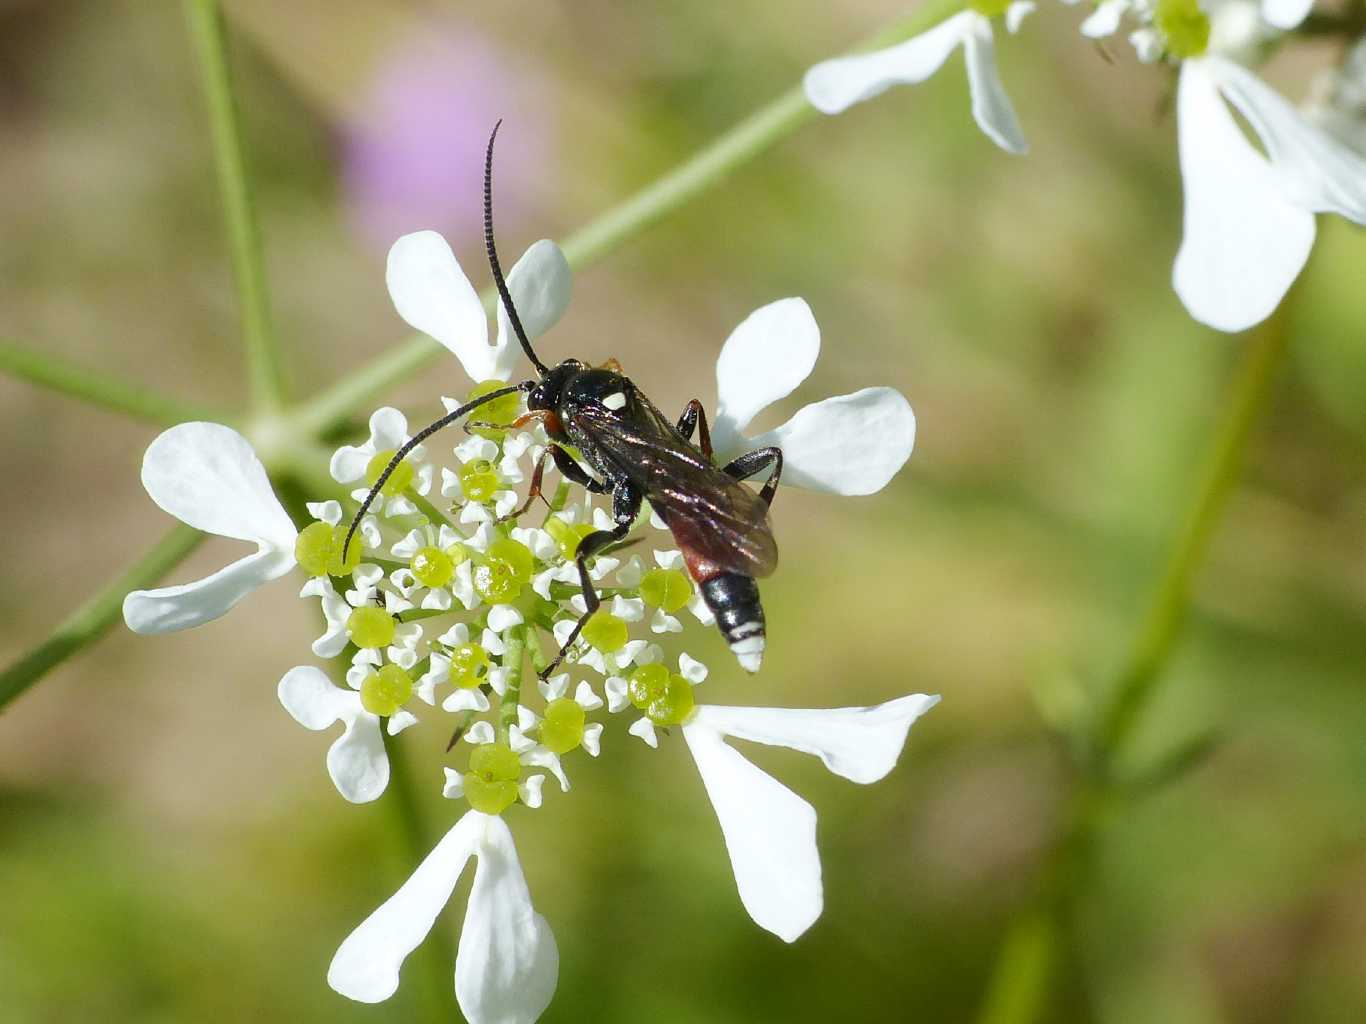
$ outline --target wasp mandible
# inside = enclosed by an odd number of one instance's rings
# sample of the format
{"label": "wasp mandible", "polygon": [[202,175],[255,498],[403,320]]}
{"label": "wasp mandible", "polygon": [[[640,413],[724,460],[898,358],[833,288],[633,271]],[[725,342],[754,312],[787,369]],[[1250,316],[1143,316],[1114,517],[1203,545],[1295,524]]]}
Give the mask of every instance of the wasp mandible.
{"label": "wasp mandible", "polygon": [[[526,393],[528,411],[509,426],[512,430],[540,421],[552,443],[547,451],[563,477],[593,493],[611,495],[613,528],[592,532],[582,539],[574,556],[587,609],[541,676],[545,678],[558,666],[600,603],[586,564],[595,554],[625,538],[647,500],[670,530],[691,575],[731,649],[746,672],[758,672],[765,647],[766,625],[756,580],[773,574],[777,563],[777,548],[768,514],[781,474],[784,456],[777,446],[753,450],[720,467],[714,465],[706,415],[700,400],[690,400],[677,422],[671,422],[623,373],[616,359],[596,368],[571,357],[550,368],[539,359],[524,330],[502,273],[494,240],[492,209],[492,160],[500,122],[493,128],[486,151],[483,204],[486,251],[495,285],[517,339],[540,378],[497,389],[459,407],[421,430],[397,451],[370,490],[351,523],[343,547],[344,556],[359,523],[390,476],[414,446],[483,405],[509,394]],[[536,465],[526,502],[506,518],[516,518],[539,495],[546,455]],[[770,474],[757,494],[740,482],[767,470]],[[574,446],[598,477],[589,474],[564,449]]]}

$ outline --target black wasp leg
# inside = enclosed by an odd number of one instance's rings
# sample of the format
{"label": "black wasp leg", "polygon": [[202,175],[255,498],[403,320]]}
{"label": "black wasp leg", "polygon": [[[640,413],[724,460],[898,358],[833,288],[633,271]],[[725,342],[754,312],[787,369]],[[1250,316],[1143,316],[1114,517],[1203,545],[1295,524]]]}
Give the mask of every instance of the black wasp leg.
{"label": "black wasp leg", "polygon": [[556,669],[579,636],[586,622],[599,609],[600,601],[587,568],[587,560],[600,550],[625,538],[641,508],[642,494],[629,483],[623,481],[612,491],[614,528],[610,530],[598,530],[584,537],[577,549],[576,562],[586,609],[549,665],[538,674],[543,681]]}
{"label": "black wasp leg", "polygon": [[689,402],[679,419],[677,425],[678,430],[685,440],[691,440],[695,427],[699,433],[699,447],[705,457],[710,460],[712,456],[712,445],[705,410],[700,400],[694,399]]}
{"label": "black wasp leg", "polygon": [[760,490],[760,497],[767,505],[771,505],[781,475],[783,460],[781,449],[777,447],[767,447],[752,451],[737,458],[724,467],[722,471],[738,480],[744,480],[761,472],[771,464],[773,468],[771,474]]}
{"label": "black wasp leg", "polygon": [[557,445],[552,444],[550,449],[552,457],[558,470],[564,478],[583,487],[591,493],[606,493],[608,489],[607,485],[598,481],[587,474],[570,455]]}

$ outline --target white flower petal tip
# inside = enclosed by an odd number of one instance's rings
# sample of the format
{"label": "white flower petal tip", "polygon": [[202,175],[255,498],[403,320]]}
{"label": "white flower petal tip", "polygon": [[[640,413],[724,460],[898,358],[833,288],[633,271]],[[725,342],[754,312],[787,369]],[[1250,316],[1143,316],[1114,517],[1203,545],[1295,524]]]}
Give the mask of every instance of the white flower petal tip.
{"label": "white flower petal tip", "polygon": [[[1010,34],[1017,34],[1025,18],[1037,10],[1037,5],[1031,0],[1015,0],[1007,7],[1004,18],[1007,29]],[[1120,0],[1112,0],[1112,2],[1120,2]]]}
{"label": "white flower petal tip", "polygon": [[729,452],[738,447],[739,434],[760,410],[791,393],[813,370],[820,348],[820,330],[808,305],[803,299],[794,297],[775,301],[754,311],[732,331],[723,347],[716,364],[717,400],[712,429],[715,449]]}
{"label": "white flower petal tip", "polygon": [[391,298],[398,313],[411,327],[432,337],[453,353],[473,380],[480,381],[496,376],[502,353],[488,342],[488,322],[478,295],[443,237],[435,231],[419,231],[399,238],[390,249],[386,270],[386,280]]}
{"label": "white flower petal tip", "polygon": [[548,924],[533,908],[509,829],[501,819],[471,811],[462,817],[402,887],[343,941],[328,970],[328,983],[335,991],[358,1002],[375,1003],[387,999],[397,990],[401,964],[431,930],[471,855],[478,858],[457,955],[455,977],[456,998],[466,1018],[477,1024],[532,1024],[548,1006],[558,978],[558,950]]}
{"label": "white flower petal tip", "polygon": [[336,687],[322,671],[312,666],[299,666],[286,673],[279,683],[278,696],[285,709],[302,725],[311,730],[322,731],[338,721],[344,722],[344,732],[330,747],[327,756],[327,768],[334,785],[345,799],[356,804],[376,800],[387,787],[390,769],[382,738],[379,718],[363,709],[357,693]]}
{"label": "white flower petal tip", "polygon": [[[1222,331],[1242,331],[1262,321],[1276,308],[1306,262],[1315,237],[1314,213],[1293,202],[1282,178],[1245,137],[1220,95],[1216,58],[1185,61],[1180,74],[1177,99],[1179,150],[1184,192],[1183,238],[1173,269],[1173,288],[1193,318]],[[1260,135],[1265,136],[1247,109],[1242,109]]]}
{"label": "white flower petal tip", "polygon": [[922,82],[940,68],[963,39],[973,19],[983,17],[971,11],[963,11],[922,34],[890,48],[866,54],[838,58],[820,63],[808,70],[803,79],[803,87],[809,102],[824,114],[838,114],[858,103],[875,97],[894,85]]}
{"label": "white flower petal tip", "polygon": [[130,592],[122,603],[125,621],[131,630],[143,634],[158,634],[192,628],[222,616],[258,586],[286,574],[295,564],[293,547],[298,533],[272,490],[267,473],[246,439],[230,428],[213,422],[182,423],[163,432],[149,446],[143,458],[142,483],[155,503],[170,515],[203,532],[256,543],[258,551],[197,582],[164,588]]}
{"label": "white flower petal tip", "polygon": [[694,717],[682,730],[720,824],[743,906],[757,924],[789,943],[797,940],[819,917],[823,908],[821,869],[815,841],[816,815],[810,804],[763,772],[723,742],[720,733]]}
{"label": "white flower petal tip", "polygon": [[885,387],[870,387],[848,395],[836,396],[804,407],[783,425],[748,442],[753,449],[773,445],[783,449],[783,482],[813,490],[847,496],[869,495],[882,489],[906,463],[915,447],[916,419],[909,403],[897,390]]}
{"label": "white flower petal tip", "polygon": [[628,728],[629,733],[639,738],[652,748],[658,748],[658,737],[653,723],[647,718],[640,718],[631,724]]}
{"label": "white flower petal tip", "polygon": [[1094,12],[1083,21],[1080,27],[1080,33],[1087,38],[1098,39],[1113,35],[1118,29],[1123,15],[1129,6],[1131,0],[1103,0]]}
{"label": "white flower petal tip", "polygon": [[876,706],[829,709],[792,709],[699,705],[692,721],[726,736],[774,746],[780,746],[818,756],[830,771],[858,784],[871,784],[886,776],[896,764],[911,724],[941,700],[938,695],[912,694]]}
{"label": "white flower petal tip", "polygon": [[1298,27],[1308,15],[1313,5],[1313,0],[1262,0],[1261,7],[1262,17],[1271,25],[1284,31],[1292,30]]}
{"label": "white flower petal tip", "polygon": [[989,20],[978,14],[971,24],[964,41],[965,56],[973,116],[980,129],[1001,148],[1013,154],[1022,155],[1029,150],[1012,105],[1001,82],[996,66],[993,35]]}
{"label": "white flower petal tip", "polygon": [[[507,284],[524,329],[533,341],[549,330],[561,319],[570,301],[572,290],[572,274],[566,258],[558,246],[552,240],[542,239],[532,244],[515,264],[507,277]],[[520,351],[501,300],[498,307],[499,347]]]}

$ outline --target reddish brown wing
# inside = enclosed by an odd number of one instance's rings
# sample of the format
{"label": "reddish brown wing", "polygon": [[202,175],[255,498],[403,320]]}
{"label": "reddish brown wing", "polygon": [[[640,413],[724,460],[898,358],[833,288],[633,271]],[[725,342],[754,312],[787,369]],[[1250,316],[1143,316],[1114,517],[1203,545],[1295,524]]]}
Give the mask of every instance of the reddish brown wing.
{"label": "reddish brown wing", "polygon": [[573,420],[621,473],[637,486],[668,525],[696,578],[704,579],[724,570],[759,578],[771,575],[777,566],[777,548],[769,522],[767,505],[750,489],[715,466],[677,432],[676,426],[636,391],[627,406],[618,412],[587,405],[576,411]]}

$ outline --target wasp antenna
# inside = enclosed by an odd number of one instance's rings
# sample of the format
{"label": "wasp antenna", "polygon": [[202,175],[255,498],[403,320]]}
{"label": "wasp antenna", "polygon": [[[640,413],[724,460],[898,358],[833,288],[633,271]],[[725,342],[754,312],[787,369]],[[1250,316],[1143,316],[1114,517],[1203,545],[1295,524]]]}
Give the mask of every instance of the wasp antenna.
{"label": "wasp antenna", "polygon": [[500,298],[515,333],[528,359],[540,374],[545,375],[549,370],[537,356],[524,330],[506,283],[499,263],[494,239],[491,183],[494,145],[502,120],[498,119],[489,138],[486,154],[484,185],[484,227],[487,253],[491,269]]}
{"label": "wasp antenna", "polygon": [[349,551],[349,546],[360,523],[389,478],[409,453],[426,439],[445,427],[455,422],[477,407],[510,394],[529,391],[536,386],[537,381],[527,381],[516,385],[499,388],[461,406],[425,427],[398,449],[369,491],[351,522],[343,544],[342,560],[344,564]]}

